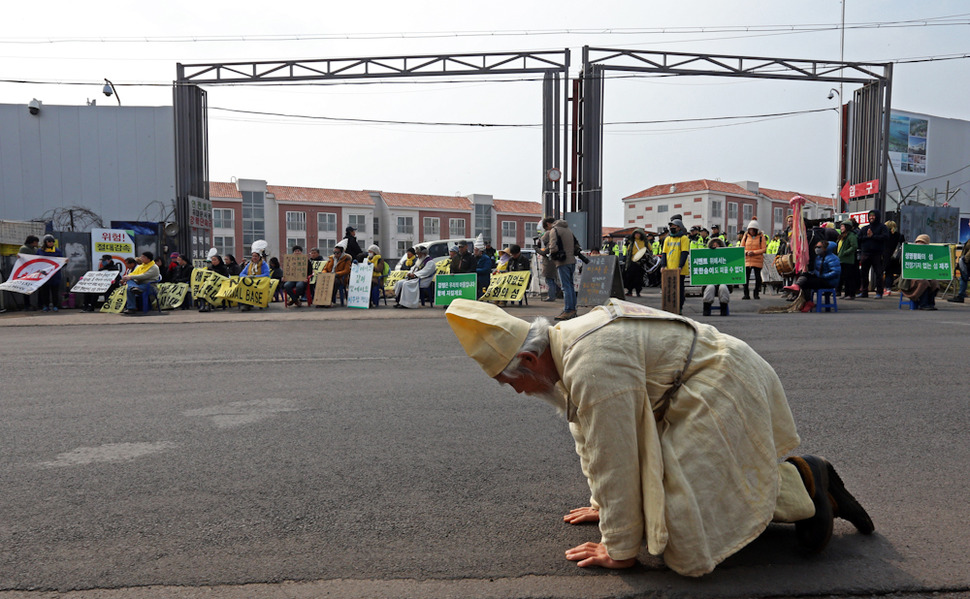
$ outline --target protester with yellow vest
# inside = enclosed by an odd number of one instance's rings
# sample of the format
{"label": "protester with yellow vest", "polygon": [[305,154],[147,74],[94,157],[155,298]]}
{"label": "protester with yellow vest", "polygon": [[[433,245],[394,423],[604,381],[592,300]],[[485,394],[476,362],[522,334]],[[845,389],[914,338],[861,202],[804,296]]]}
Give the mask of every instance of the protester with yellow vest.
{"label": "protester with yellow vest", "polygon": [[669,222],[669,233],[664,241],[663,250],[663,258],[666,268],[679,269],[680,309],[681,313],[685,299],[685,281],[689,271],[688,263],[690,244],[683,222],[679,218]]}

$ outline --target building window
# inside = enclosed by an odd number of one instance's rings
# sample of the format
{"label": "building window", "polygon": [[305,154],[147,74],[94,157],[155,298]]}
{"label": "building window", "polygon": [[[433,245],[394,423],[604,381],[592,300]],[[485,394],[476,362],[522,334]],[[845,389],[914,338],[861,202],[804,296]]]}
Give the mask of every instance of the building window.
{"label": "building window", "polygon": [[[413,235],[413,217],[397,217],[397,233],[407,235]],[[404,247],[410,247],[409,245]]]}
{"label": "building window", "polygon": [[405,241],[397,241],[397,257],[404,256],[408,248],[413,246],[413,240],[407,240]]}
{"label": "building window", "polygon": [[785,209],[782,207],[773,207],[773,233],[777,233],[783,231],[784,227],[785,213]]}
{"label": "building window", "polygon": [[234,229],[234,212],[232,209],[224,208],[213,209],[213,229]]}
{"label": "building window", "polygon": [[453,218],[449,220],[449,236],[453,238],[466,237],[466,219],[457,219]]}
{"label": "building window", "polygon": [[265,192],[241,192],[242,198],[242,221],[243,247],[250,248],[253,242],[259,239],[265,239],[266,235],[265,230],[265,221],[264,206]]}
{"label": "building window", "polygon": [[321,238],[318,244],[318,248],[320,251],[321,255],[326,256],[332,253],[336,242],[336,238]]}
{"label": "building window", "polygon": [[379,236],[380,232],[380,221],[378,216],[374,216],[373,221],[373,226],[375,239]]}
{"label": "building window", "polygon": [[306,250],[307,246],[305,237],[289,237],[288,235],[286,243],[286,249],[291,250],[295,246],[299,246],[305,250]]}
{"label": "building window", "polygon": [[487,205],[475,204],[475,212],[474,235],[482,234],[484,239],[491,239],[491,228],[492,206]]}
{"label": "building window", "polygon": [[349,225],[357,229],[358,233],[366,232],[366,215],[360,214],[349,214]]}
{"label": "building window", "polygon": [[317,213],[317,223],[318,233],[321,238],[327,237],[331,237],[330,232],[335,236],[337,229],[336,223],[337,219],[335,213]]}
{"label": "building window", "polygon": [[738,206],[736,202],[727,202],[727,220],[725,229],[727,233],[729,241],[733,242],[736,238],[738,230]]}
{"label": "building window", "polygon": [[743,219],[745,226],[753,219],[753,206],[749,204],[743,204],[742,209]]}
{"label": "building window", "polygon": [[432,241],[440,238],[440,219],[433,217],[423,217],[423,229],[424,237],[423,241]]}
{"label": "building window", "polygon": [[306,212],[287,211],[285,216],[286,222],[286,227],[287,231],[297,231],[306,232]]}
{"label": "building window", "polygon": [[533,239],[539,236],[538,231],[538,222],[525,222],[524,225],[524,231],[525,235],[524,237],[525,243],[529,243]]}
{"label": "building window", "polygon": [[657,208],[657,212],[660,213],[667,212],[668,210],[668,205],[659,205]]}
{"label": "building window", "polygon": [[712,200],[710,207],[710,213],[711,218],[722,218],[723,215],[722,210],[722,204],[720,200]]}
{"label": "building window", "polygon": [[509,243],[514,243],[516,240],[516,233],[517,229],[516,225],[516,221],[502,221],[501,228],[502,226],[502,236],[503,240],[510,240]]}
{"label": "building window", "polygon": [[234,242],[234,236],[213,236],[213,247],[215,247],[219,255],[224,257],[235,253]]}

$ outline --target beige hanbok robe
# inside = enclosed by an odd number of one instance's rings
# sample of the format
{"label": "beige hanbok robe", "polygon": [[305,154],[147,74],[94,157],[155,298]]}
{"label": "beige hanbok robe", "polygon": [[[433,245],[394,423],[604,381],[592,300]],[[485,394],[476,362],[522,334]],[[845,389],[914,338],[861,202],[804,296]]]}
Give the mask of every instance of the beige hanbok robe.
{"label": "beige hanbok robe", "polygon": [[[662,556],[669,567],[682,575],[701,576],[758,536],[773,518],[780,489],[779,459],[800,443],[782,385],[773,369],[745,343],[704,324],[634,304],[614,300],[582,317],[562,322],[550,330],[550,346],[566,399],[566,413],[591,493],[591,504],[600,510],[601,541],[613,559],[635,558],[644,540],[650,554]],[[697,327],[696,348],[683,384],[657,422],[654,410],[679,369],[683,368]]]}

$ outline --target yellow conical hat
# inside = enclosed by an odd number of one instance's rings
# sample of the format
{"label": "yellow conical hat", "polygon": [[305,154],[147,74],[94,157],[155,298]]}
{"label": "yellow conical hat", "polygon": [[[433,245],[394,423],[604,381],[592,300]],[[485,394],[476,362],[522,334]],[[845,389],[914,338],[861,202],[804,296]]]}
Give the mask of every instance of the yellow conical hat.
{"label": "yellow conical hat", "polygon": [[446,312],[446,318],[467,354],[479,363],[489,377],[494,377],[503,371],[515,356],[528,335],[530,325],[524,320],[511,316],[497,306],[489,303],[460,299],[455,299]]}

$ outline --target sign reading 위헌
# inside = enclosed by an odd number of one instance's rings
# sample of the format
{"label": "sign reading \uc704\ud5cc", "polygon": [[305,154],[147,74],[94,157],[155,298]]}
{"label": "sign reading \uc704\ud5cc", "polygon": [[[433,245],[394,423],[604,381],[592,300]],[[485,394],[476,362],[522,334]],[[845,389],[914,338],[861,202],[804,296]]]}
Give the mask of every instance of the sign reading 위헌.
{"label": "sign reading \uc704\ud5cc", "polygon": [[946,245],[926,244],[914,244],[904,243],[902,250],[902,271],[901,275],[902,279],[925,280],[944,280],[949,281],[953,275],[953,267],[950,246]]}

